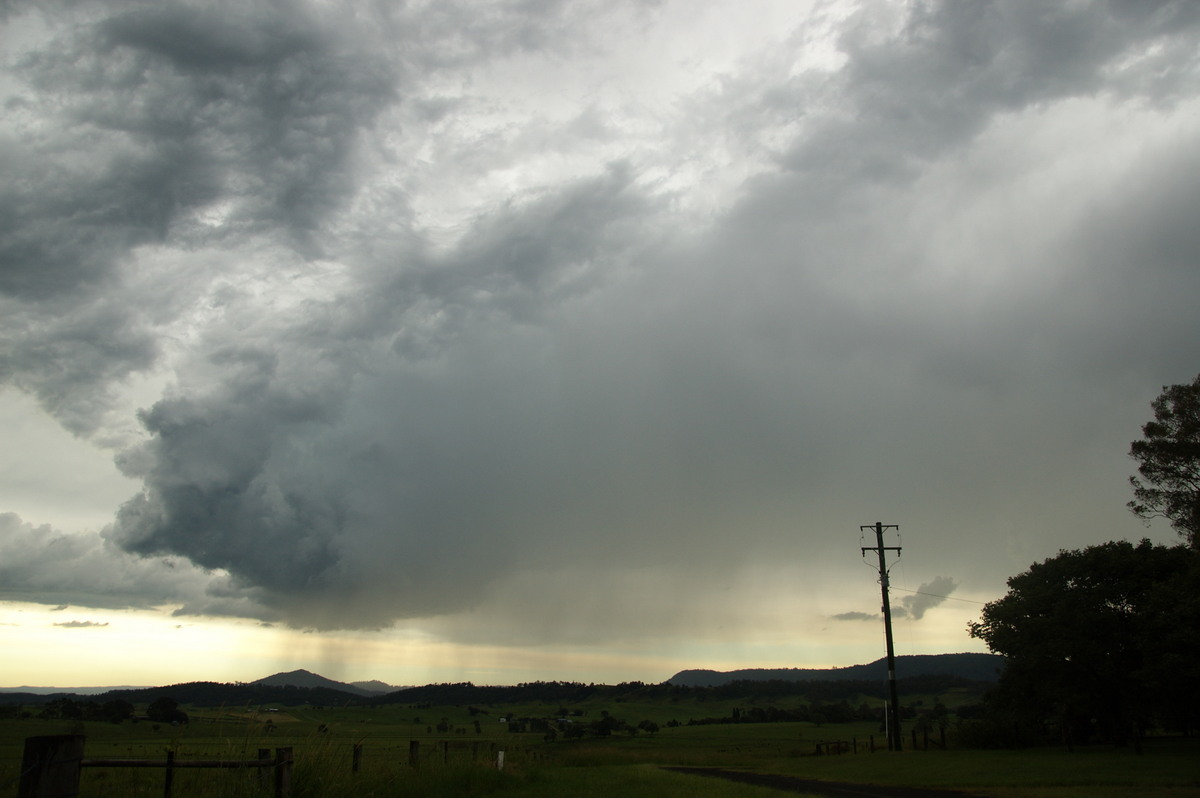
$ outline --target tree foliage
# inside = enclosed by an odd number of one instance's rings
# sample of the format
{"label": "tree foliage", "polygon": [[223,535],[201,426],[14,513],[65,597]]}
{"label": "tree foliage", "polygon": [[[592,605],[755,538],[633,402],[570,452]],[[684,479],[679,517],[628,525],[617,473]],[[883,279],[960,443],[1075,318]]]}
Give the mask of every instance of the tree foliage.
{"label": "tree foliage", "polygon": [[129,702],[121,700],[112,700],[103,702],[75,700],[68,696],[47,701],[41,708],[40,717],[44,719],[85,720],[100,720],[118,724],[134,716],[135,708]]}
{"label": "tree foliage", "polygon": [[146,717],[152,721],[186,724],[189,719],[187,714],[179,709],[178,701],[166,696],[159,696],[152,701],[147,710]]}
{"label": "tree foliage", "polygon": [[1166,386],[1152,405],[1155,419],[1142,426],[1144,438],[1131,443],[1130,454],[1138,463],[1139,476],[1130,476],[1135,498],[1127,504],[1135,514],[1146,520],[1159,517],[1166,518],[1194,549],[1200,549],[1200,374],[1191,383]]}
{"label": "tree foliage", "polygon": [[1008,580],[1009,594],[984,606],[980,621],[968,624],[969,633],[1008,660],[993,700],[996,706],[1037,733],[1059,735],[1068,742],[1097,738],[1124,744],[1152,724],[1177,723],[1186,727],[1194,722],[1198,703],[1188,698],[1200,658],[1196,631],[1200,618],[1195,589],[1198,571],[1196,554],[1184,546],[1160,547],[1144,540],[1139,544],[1112,542],[1072,551],[1065,551]]}

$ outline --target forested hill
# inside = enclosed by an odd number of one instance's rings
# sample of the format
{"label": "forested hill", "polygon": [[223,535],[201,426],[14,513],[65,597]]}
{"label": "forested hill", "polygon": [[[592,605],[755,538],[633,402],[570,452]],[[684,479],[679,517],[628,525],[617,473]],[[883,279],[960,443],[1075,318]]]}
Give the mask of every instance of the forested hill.
{"label": "forested hill", "polygon": [[[831,669],[746,669],[722,672],[710,670],[687,670],[679,672],[668,680],[671,685],[704,687],[717,686],[742,681],[863,681],[887,680],[886,658],[882,658],[872,663]],[[997,655],[981,653],[960,653],[933,655],[906,655],[896,657],[896,674],[898,679],[920,676],[937,675],[953,676],[976,682],[996,682],[1003,667],[1003,658]]]}
{"label": "forested hill", "polygon": [[254,683],[244,684],[226,684],[210,682],[192,682],[160,687],[134,690],[119,690],[96,696],[95,701],[124,700],[136,704],[149,702],[160,697],[166,696],[184,705],[203,707],[277,704],[286,706],[309,705],[334,706],[360,705],[366,700],[364,696],[352,692],[325,687],[300,687],[293,685],[274,685]]}
{"label": "forested hill", "polygon": [[94,702],[100,704],[113,701],[124,701],[134,704],[148,704],[159,698],[169,698],[182,705],[197,707],[244,706],[273,704],[285,706],[309,705],[330,706],[361,705],[368,700],[364,695],[323,687],[276,686],[257,684],[202,682],[190,682],[147,688],[117,689],[101,693],[82,695],[70,692],[48,693],[0,692],[0,706],[38,706],[66,699],[75,702]]}
{"label": "forested hill", "polygon": [[[811,702],[859,701],[865,696],[886,699],[886,679],[786,680],[740,680],[713,686],[695,686],[633,682],[610,685],[567,682],[539,682],[508,686],[477,686],[470,683],[434,684],[397,690],[389,694],[367,697],[327,688],[198,682],[134,690],[118,690],[98,695],[0,693],[0,717],[7,707],[30,707],[59,704],[77,704],[84,715],[114,701],[142,706],[163,698],[187,707],[301,706],[375,706],[393,704],[416,706],[457,705],[498,706],[540,703],[569,706],[591,701],[656,701],[694,699],[765,701],[799,697]],[[900,697],[937,694],[951,690],[981,696],[989,684],[943,673],[898,678]]]}

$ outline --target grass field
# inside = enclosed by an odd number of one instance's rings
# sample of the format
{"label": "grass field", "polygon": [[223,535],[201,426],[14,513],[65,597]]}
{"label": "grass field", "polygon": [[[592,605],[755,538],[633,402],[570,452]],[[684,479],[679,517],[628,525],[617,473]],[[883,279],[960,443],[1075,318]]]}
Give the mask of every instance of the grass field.
{"label": "grass field", "polygon": [[[14,794],[25,737],[78,732],[87,735],[86,758],[164,758],[169,749],[180,759],[254,759],[261,748],[293,747],[296,759],[293,794],[299,798],[387,796],[577,796],[759,798],[780,792],[663,771],[658,765],[718,767],[832,780],[959,788],[1000,798],[1181,798],[1200,795],[1200,742],[1175,738],[1150,739],[1143,754],[1113,749],[998,751],[941,750],[867,753],[870,735],[883,739],[870,724],[815,725],[806,723],[668,726],[667,721],[728,714],[730,707],[620,704],[572,707],[594,719],[603,711],[633,723],[647,718],[661,725],[660,732],[546,742],[540,732],[513,733],[498,719],[509,711],[516,717],[554,715],[558,707],[535,705],[494,708],[388,706],[376,708],[189,709],[190,724],[179,726],[127,721],[121,724],[14,719],[0,721],[0,798]],[[205,770],[176,770],[173,794],[182,798],[270,796],[272,786],[255,771]],[[81,796],[162,796],[162,769],[90,768],[83,770]],[[860,754],[813,756],[817,743],[834,740],[857,741]],[[361,771],[351,772],[353,744],[362,744]],[[409,766],[410,741],[419,742],[419,767]],[[505,768],[496,769],[496,752],[504,750]]]}

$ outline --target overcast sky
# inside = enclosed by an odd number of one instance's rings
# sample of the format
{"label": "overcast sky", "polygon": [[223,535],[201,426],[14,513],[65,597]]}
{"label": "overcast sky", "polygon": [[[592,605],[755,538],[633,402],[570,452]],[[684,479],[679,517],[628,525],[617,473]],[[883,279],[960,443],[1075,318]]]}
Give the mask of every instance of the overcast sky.
{"label": "overcast sky", "polygon": [[[308,667],[328,674],[398,682],[538,678],[663,681],[676,669],[848,665],[882,657],[879,590],[860,524],[899,524],[903,557],[892,572],[901,653],[983,650],[964,629],[1007,578],[1062,550],[1123,538],[1176,542],[1166,525],[1145,529],[1126,509],[1129,450],[1163,384],[1188,382],[1200,371],[1200,3],[1180,2],[8,2],[0,5],[0,592],[10,644],[49,637],[99,659],[130,642],[133,626],[157,636],[157,651],[178,650],[165,630],[208,630],[210,657],[190,653],[157,680],[262,677],[234,669],[234,649],[264,646],[276,657],[236,667]],[[30,653],[0,670],[0,684],[50,679]],[[102,678],[78,661],[78,685]]]}

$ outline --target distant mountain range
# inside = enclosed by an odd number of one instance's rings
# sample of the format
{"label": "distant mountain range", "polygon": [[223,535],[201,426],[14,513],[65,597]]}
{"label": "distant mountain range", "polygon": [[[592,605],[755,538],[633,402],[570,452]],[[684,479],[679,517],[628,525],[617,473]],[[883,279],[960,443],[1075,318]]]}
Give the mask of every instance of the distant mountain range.
{"label": "distant mountain range", "polygon": [[62,687],[30,686],[23,686],[7,688],[0,688],[0,694],[9,693],[19,693],[42,696],[46,695],[65,694],[83,696],[97,695],[115,691],[148,689],[144,686],[119,685],[121,686]]}
{"label": "distant mountain range", "polygon": [[[568,682],[537,682],[511,687],[477,687],[469,683],[400,687],[377,681],[339,682],[302,669],[268,676],[249,683],[194,682],[155,687],[118,687],[54,688],[42,687],[0,688],[0,705],[38,705],[60,698],[107,701],[124,700],[133,703],[148,703],[165,694],[184,705],[203,706],[280,704],[288,707],[303,704],[330,706],[403,702],[460,703],[478,702],[550,699],[568,701],[599,690],[628,691],[649,687],[637,681],[611,687]],[[717,688],[739,682],[886,682],[886,661],[881,659],[869,664],[830,669],[750,669],[721,672],[710,670],[687,670],[677,673],[663,685],[676,687]],[[964,653],[958,654],[900,656],[895,659],[898,680],[932,677],[978,683],[996,682],[1004,659],[992,654]]]}
{"label": "distant mountain range", "polygon": [[0,705],[10,706],[20,704],[36,705],[62,698],[95,701],[125,700],[134,703],[148,703],[161,696],[169,696],[180,703],[198,706],[277,704],[289,706],[304,704],[336,706],[366,702],[402,688],[375,681],[342,683],[302,669],[273,675],[248,683],[193,682],[153,687],[95,687],[73,688],[33,687],[0,688]]}
{"label": "distant mountain range", "polygon": [[[871,663],[831,669],[746,669],[722,672],[710,670],[687,670],[679,672],[667,681],[671,684],[682,686],[712,687],[739,681],[842,681],[851,680],[866,681],[887,680],[886,657]],[[900,679],[917,676],[938,675],[953,676],[976,682],[996,682],[1005,660],[999,655],[980,653],[959,653],[934,655],[902,655],[895,658],[896,678]]]}
{"label": "distant mountain range", "polygon": [[[271,675],[252,682],[227,685],[240,687],[249,685],[276,688],[292,688],[330,690],[366,697],[371,697],[396,691],[404,688],[375,680],[344,683],[327,678],[303,669]],[[111,693],[124,693],[163,689],[161,687],[121,685],[116,686],[67,687],[24,686],[0,689],[0,694],[12,694],[17,693],[40,696],[55,695],[94,696]],[[203,685],[218,683],[197,682],[188,684]]]}

